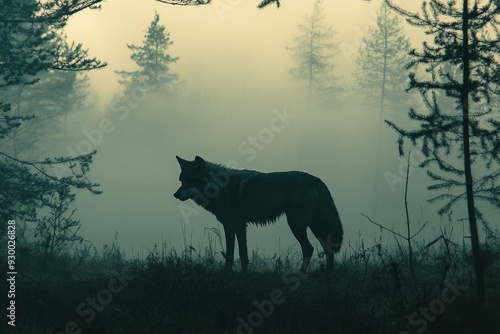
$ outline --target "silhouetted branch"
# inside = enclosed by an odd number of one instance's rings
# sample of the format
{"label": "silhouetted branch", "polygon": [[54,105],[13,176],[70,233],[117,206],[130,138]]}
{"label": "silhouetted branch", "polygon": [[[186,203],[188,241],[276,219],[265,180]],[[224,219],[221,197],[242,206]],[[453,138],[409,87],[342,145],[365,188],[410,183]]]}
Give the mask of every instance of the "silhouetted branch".
{"label": "silhouetted branch", "polygon": [[273,3],[276,3],[277,8],[281,7],[280,6],[280,1],[278,0],[263,0],[257,7],[260,9],[264,8]]}
{"label": "silhouetted branch", "polygon": [[[199,6],[211,4],[212,0],[157,0],[155,1],[171,5],[180,6]],[[257,6],[260,10],[261,9],[275,2],[278,9],[280,6],[280,0],[264,0]]]}
{"label": "silhouetted branch", "polygon": [[100,4],[105,0],[68,0],[64,1],[53,0],[49,1],[39,2],[34,4],[18,5],[22,7],[20,12],[22,12],[29,6],[39,9],[29,17],[4,15],[0,15],[0,23],[47,23],[51,24],[60,23],[64,24],[70,16],[86,9],[100,9]]}
{"label": "silhouetted branch", "polygon": [[[382,229],[387,231],[406,240],[408,240],[408,238],[388,228],[387,228],[380,224],[375,222],[369,217],[362,213],[361,214],[361,215],[368,219],[370,222],[376,225]],[[409,238],[410,240],[414,238],[417,235],[424,229],[428,222],[425,222],[421,228]]]}
{"label": "silhouetted branch", "polygon": [[[30,166],[37,170],[42,175],[55,182],[64,184],[81,189],[86,189],[97,195],[103,192],[94,188],[101,186],[97,183],[91,183],[88,179],[86,173],[89,169],[89,167],[92,162],[92,158],[96,151],[91,152],[91,153],[74,157],[60,157],[53,160],[47,159],[45,161],[35,162],[31,162],[15,158],[5,153],[0,151],[0,155],[25,166]],[[66,164],[71,172],[72,176],[66,177],[58,178],[47,173],[45,169],[40,166],[49,166],[60,165],[62,164]],[[81,172],[77,172],[73,169],[79,164]]]}
{"label": "silhouetted branch", "polygon": [[406,240],[407,238],[404,236],[390,229],[385,227],[382,225],[375,222],[370,218],[364,214],[362,212],[361,215],[368,219],[370,222],[378,226],[382,229],[387,231],[402,238]]}
{"label": "silhouetted branch", "polygon": [[211,0],[157,0],[155,1],[171,5],[184,6],[197,6],[206,5],[211,3]]}

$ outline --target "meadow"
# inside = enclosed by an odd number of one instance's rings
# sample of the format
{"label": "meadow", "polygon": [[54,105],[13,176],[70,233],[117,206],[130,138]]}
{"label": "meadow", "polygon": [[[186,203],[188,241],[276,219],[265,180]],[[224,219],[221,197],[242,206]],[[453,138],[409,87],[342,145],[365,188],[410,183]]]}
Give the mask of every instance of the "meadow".
{"label": "meadow", "polygon": [[18,236],[17,316],[15,331],[2,320],[6,332],[19,333],[295,333],[394,333],[398,334],[433,333],[500,333],[500,293],[500,237],[490,234],[482,245],[486,279],[487,299],[484,306],[478,303],[475,296],[473,268],[468,245],[454,242],[452,236],[445,231],[430,242],[413,244],[413,271],[409,268],[408,252],[403,243],[395,242],[393,247],[382,244],[366,247],[361,239],[356,245],[346,244],[336,259],[333,277],[326,277],[323,257],[315,255],[309,272],[305,275],[296,272],[301,255],[290,250],[268,257],[261,256],[257,250],[250,255],[250,273],[240,274],[237,267],[229,273],[223,271],[224,253],[216,250],[215,244],[222,242],[219,231],[210,234],[208,246],[200,251],[185,241],[183,252],[177,251],[165,242],[152,245],[146,258],[126,259],[117,239],[99,250],[85,241],[57,254],[48,254],[40,244],[30,244]]}

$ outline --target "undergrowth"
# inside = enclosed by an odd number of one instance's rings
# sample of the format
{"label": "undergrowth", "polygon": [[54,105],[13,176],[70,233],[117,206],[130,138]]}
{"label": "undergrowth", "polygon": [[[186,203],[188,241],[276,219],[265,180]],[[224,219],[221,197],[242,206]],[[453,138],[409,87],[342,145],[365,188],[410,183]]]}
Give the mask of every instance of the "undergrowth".
{"label": "undergrowth", "polygon": [[[499,333],[500,295],[500,238],[491,234],[482,246],[488,295],[485,309],[480,308],[476,303],[470,254],[467,246],[454,243],[445,232],[430,242],[414,245],[413,276],[409,270],[407,250],[399,245],[391,248],[380,243],[367,248],[361,240],[354,245],[347,243],[341,255],[337,256],[333,277],[327,277],[324,271],[324,259],[320,256],[313,259],[311,272],[306,275],[296,273],[301,255],[290,251],[265,258],[254,251],[251,257],[250,273],[223,272],[224,253],[216,250],[215,245],[223,243],[220,233],[210,236],[208,248],[199,251],[185,241],[183,251],[179,253],[164,242],[152,246],[146,258],[126,259],[116,240],[99,251],[89,244],[82,243],[70,251],[52,255],[41,265],[42,257],[46,255],[34,246],[20,240],[18,248],[17,314],[15,332],[2,318],[2,326],[8,331],[19,333],[393,333],[401,334],[426,333]],[[0,291],[6,291],[4,279]]]}

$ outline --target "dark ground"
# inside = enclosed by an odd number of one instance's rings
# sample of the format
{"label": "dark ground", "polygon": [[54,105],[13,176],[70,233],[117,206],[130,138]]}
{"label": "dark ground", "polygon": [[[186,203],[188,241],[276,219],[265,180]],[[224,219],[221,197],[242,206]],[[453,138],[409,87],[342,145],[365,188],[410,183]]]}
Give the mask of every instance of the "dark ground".
{"label": "dark ground", "polygon": [[[462,247],[448,242],[438,242],[429,247],[421,246],[415,250],[414,280],[408,268],[406,252],[401,248],[390,251],[379,245],[369,249],[346,246],[349,250],[337,258],[334,276],[328,280],[323,270],[323,259],[315,259],[316,269],[306,277],[296,274],[295,258],[276,256],[267,260],[267,264],[246,274],[235,272],[227,274],[222,271],[222,255],[207,251],[202,256],[189,246],[182,255],[168,249],[167,245],[155,246],[146,260],[124,260],[119,249],[114,244],[97,253],[90,246],[64,255],[48,256],[28,245],[18,248],[19,267],[16,285],[16,328],[8,327],[4,315],[1,323],[8,333],[248,333],[387,333],[406,334],[421,333],[488,334],[500,333],[500,264],[498,260],[500,249],[497,241],[483,246],[485,257],[487,292],[486,306],[483,310],[476,301],[471,264]],[[6,291],[6,280],[2,280],[1,291]],[[2,297],[2,310],[7,306]]]}

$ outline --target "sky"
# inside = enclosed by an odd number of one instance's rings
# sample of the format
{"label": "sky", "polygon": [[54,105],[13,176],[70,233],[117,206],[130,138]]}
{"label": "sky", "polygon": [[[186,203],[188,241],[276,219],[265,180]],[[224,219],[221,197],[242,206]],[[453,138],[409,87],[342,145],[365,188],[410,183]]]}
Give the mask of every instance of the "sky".
{"label": "sky", "polygon": [[[107,68],[90,74],[94,89],[104,101],[108,100],[119,88],[114,70],[132,69],[134,65],[126,44],[140,44],[156,11],[175,44],[171,48],[172,54],[181,58],[174,68],[193,90],[221,93],[231,89],[243,90],[248,89],[275,90],[288,80],[287,69],[292,64],[285,47],[292,45],[293,36],[297,33],[297,27],[306,13],[311,13],[314,1],[286,0],[278,10],[274,5],[259,11],[256,7],[258,1],[228,0],[215,0],[210,6],[196,7],[171,6],[151,0],[109,0],[103,4],[100,11],[86,11],[71,18],[67,30],[68,38],[81,43],[90,50],[89,54],[109,63]],[[352,81],[350,75],[355,65],[354,61],[357,49],[367,29],[374,24],[380,1],[369,2],[352,0],[327,1],[325,22],[333,23],[336,34],[335,40],[341,46],[338,66],[347,81]]]}
{"label": "sky", "polygon": [[[376,222],[399,231],[405,231],[404,190],[405,158],[398,156],[395,133],[381,122],[374,107],[361,104],[355,93],[348,92],[340,102],[312,109],[295,96],[296,88],[287,71],[293,63],[287,51],[305,14],[311,12],[314,1],[283,0],[279,9],[272,5],[262,10],[256,8],[258,1],[216,0],[210,6],[194,7],[171,6],[150,0],[108,0],[99,11],[86,11],[71,18],[66,29],[68,39],[84,44],[90,55],[108,63],[107,68],[89,73],[91,90],[98,95],[101,106],[107,105],[121,90],[115,71],[135,69],[126,44],[141,45],[146,30],[156,11],[174,43],[170,49],[171,55],[181,58],[172,68],[184,82],[183,89],[186,94],[213,96],[213,100],[184,102],[173,106],[157,105],[147,112],[129,107],[130,115],[111,117],[112,130],[103,134],[95,146],[98,152],[91,170],[92,180],[100,183],[104,193],[97,197],[84,192],[78,194],[77,216],[82,222],[81,234],[97,246],[111,243],[117,235],[118,242],[128,255],[146,256],[155,244],[166,242],[169,248],[182,249],[184,241],[181,224],[185,224],[188,243],[200,250],[208,247],[208,229],[222,227],[210,213],[199,210],[187,219],[173,194],[179,186],[176,154],[191,161],[196,154],[216,163],[238,162],[238,167],[264,171],[303,170],[321,178],[329,187],[344,223],[345,249],[361,243],[392,242],[393,238],[361,215],[367,214]],[[340,49],[337,58],[338,72],[345,87],[350,87],[359,43],[369,27],[374,25],[380,1],[333,0],[327,2],[325,21],[333,23]],[[422,153],[412,152],[410,173],[409,210],[415,230],[428,220],[427,237],[432,238],[443,226],[443,220],[435,214],[438,205],[426,203],[431,196],[426,189],[428,181],[423,170],[416,168]],[[300,250],[285,221],[281,220],[271,227],[248,227],[248,247],[264,255]],[[250,136],[258,135],[279,114],[291,115],[284,131],[273,134],[273,139],[252,159],[240,151]],[[65,147],[74,149],[99,128],[100,122],[107,117],[100,108],[83,122],[74,142]],[[405,26],[414,46],[422,42],[424,35],[415,28]],[[418,8],[420,2],[400,0],[401,5]],[[400,121],[408,110],[401,110],[399,115],[388,115]],[[454,219],[464,218],[464,212],[458,207]],[[461,223],[455,227],[463,237]]]}

